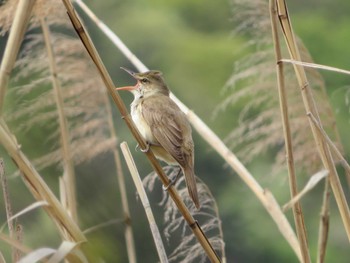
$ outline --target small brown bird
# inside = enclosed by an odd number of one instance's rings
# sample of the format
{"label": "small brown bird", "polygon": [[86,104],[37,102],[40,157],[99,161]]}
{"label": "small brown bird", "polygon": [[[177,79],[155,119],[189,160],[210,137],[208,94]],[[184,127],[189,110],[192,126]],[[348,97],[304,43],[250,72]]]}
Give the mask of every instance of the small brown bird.
{"label": "small brown bird", "polygon": [[116,90],[128,90],[133,93],[134,99],[131,105],[131,115],[134,122],[140,133],[151,148],[157,158],[171,165],[179,164],[185,176],[185,179],[189,194],[197,208],[200,207],[197,190],[194,169],[194,146],[192,138],[192,133],[190,125],[185,115],[176,104],[169,96],[170,92],[162,76],[161,72],[153,70],[143,73],[136,73],[124,68],[122,68],[137,80],[136,86],[129,86],[118,88]]}

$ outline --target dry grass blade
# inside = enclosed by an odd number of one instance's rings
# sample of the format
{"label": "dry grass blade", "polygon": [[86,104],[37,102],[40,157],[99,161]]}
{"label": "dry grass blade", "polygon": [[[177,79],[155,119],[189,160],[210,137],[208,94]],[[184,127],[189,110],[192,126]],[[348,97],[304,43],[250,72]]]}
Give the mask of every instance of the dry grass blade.
{"label": "dry grass blade", "polygon": [[45,201],[50,205],[45,209],[50,216],[56,223],[63,236],[68,240],[73,240],[76,242],[81,242],[86,240],[80,229],[67,213],[54,195],[50,189],[42,179],[41,177],[33,167],[31,163],[21,151],[19,146],[16,141],[14,135],[10,133],[8,128],[4,121],[0,119],[0,142],[14,161],[23,174],[24,181],[35,198],[39,201]]}
{"label": "dry grass blade", "polygon": [[[350,239],[350,214],[349,207],[346,200],[344,192],[341,185],[329,147],[323,140],[321,135],[311,122],[312,132],[324,166],[329,172],[330,182],[338,207],[349,241]],[[289,18],[287,8],[284,0],[277,0],[277,4],[278,16],[280,20],[280,23],[284,36],[291,58],[292,60],[301,61],[299,50],[297,46],[295,38]],[[303,67],[304,66],[294,65],[295,73],[299,83],[300,88],[305,109],[307,113],[311,112],[317,120],[322,128],[322,124],[321,124],[318,110]]]}
{"label": "dry grass blade", "polygon": [[[236,156],[223,142],[200,118],[178,99],[172,93],[170,96],[187,116],[188,119],[193,126],[204,140],[220,155],[241,178],[254,193],[277,224],[281,223],[281,225],[277,225],[278,229],[287,232],[282,233],[297,255],[300,259],[300,253],[297,239],[288,221],[276,202],[270,203],[266,197],[263,189],[255,179]],[[102,21],[98,19],[86,5],[80,0],[75,0],[89,16],[109,38],[123,53],[134,65],[139,71],[145,71],[149,69],[125,46],[125,45],[114,32],[111,31]],[[270,207],[276,205],[277,205],[275,210],[280,212],[270,213]]]}
{"label": "dry grass blade", "polygon": [[160,233],[155,220],[148,198],[139,175],[138,171],[126,142],[122,142],[120,146],[122,150],[123,154],[129,170],[134,182],[136,188],[147,216],[152,234],[156,247],[159,258],[161,263],[167,263],[168,260]]}
{"label": "dry grass blade", "polygon": [[9,36],[4,53],[1,63],[0,70],[0,113],[2,113],[5,97],[6,90],[10,74],[12,72],[16,57],[17,57],[22,40],[30,18],[31,12],[35,2],[35,0],[20,0],[17,5],[15,17],[11,28]]}
{"label": "dry grass blade", "polygon": [[15,219],[16,219],[21,216],[29,212],[38,208],[48,206],[49,204],[45,201],[38,201],[34,203],[33,203],[20,211],[17,213],[13,215],[9,218],[8,217],[7,222],[0,228],[0,232],[2,232],[4,227],[5,227],[6,223],[8,224],[9,224]]}
{"label": "dry grass blade", "polygon": [[288,209],[292,208],[292,206],[302,198],[318,184],[321,180],[327,176],[328,176],[329,172],[326,170],[322,170],[312,176],[311,177],[303,189],[287,203],[283,206],[283,211],[287,211]]}
{"label": "dry grass blade", "polygon": [[56,252],[56,250],[51,248],[40,248],[38,249],[33,251],[28,254],[19,260],[18,263],[38,262],[41,261],[47,262],[47,257],[48,257]]}
{"label": "dry grass blade", "polygon": [[281,59],[279,61],[293,64],[311,68],[319,69],[336,72],[339,73],[350,75],[350,71],[338,68],[325,65],[318,64],[306,62],[298,61],[290,59]]}
{"label": "dry grass blade", "polygon": [[83,232],[85,235],[93,232],[102,228],[110,226],[115,224],[119,224],[124,222],[124,220],[120,219],[113,219],[111,220],[110,220],[106,222],[101,223],[97,225],[95,225],[84,230]]}
{"label": "dry grass blade", "polygon": [[[58,263],[67,258],[69,262],[75,262],[88,263],[88,261],[83,254],[75,254],[74,251],[79,244],[74,242],[64,241],[63,241],[60,246],[53,255],[49,258],[48,263]],[[71,257],[72,259],[72,261],[68,259]],[[76,259],[72,258],[72,257],[76,257]]]}

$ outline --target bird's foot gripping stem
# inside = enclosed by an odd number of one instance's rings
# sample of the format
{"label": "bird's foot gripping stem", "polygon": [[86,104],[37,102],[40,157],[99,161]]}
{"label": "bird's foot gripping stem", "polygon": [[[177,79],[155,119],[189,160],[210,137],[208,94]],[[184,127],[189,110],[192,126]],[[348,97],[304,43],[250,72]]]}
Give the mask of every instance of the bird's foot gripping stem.
{"label": "bird's foot gripping stem", "polygon": [[146,148],[145,149],[141,149],[139,144],[136,145],[135,150],[140,149],[141,152],[145,153],[149,151],[151,144],[148,142],[146,142]]}
{"label": "bird's foot gripping stem", "polygon": [[176,181],[177,181],[182,169],[181,168],[180,166],[179,169],[175,177],[170,179],[170,181],[168,185],[163,185],[162,188],[165,192],[166,191],[173,185],[175,185]]}

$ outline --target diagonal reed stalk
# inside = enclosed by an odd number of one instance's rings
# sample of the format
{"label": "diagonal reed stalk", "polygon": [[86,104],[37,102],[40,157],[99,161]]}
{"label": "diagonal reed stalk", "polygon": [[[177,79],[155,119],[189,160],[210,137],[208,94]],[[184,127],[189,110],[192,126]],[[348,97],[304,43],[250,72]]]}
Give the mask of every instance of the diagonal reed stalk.
{"label": "diagonal reed stalk", "polygon": [[53,49],[51,41],[50,31],[49,27],[44,18],[40,18],[40,22],[44,37],[44,40],[48,56],[52,82],[58,115],[59,126],[60,128],[61,144],[63,164],[64,169],[63,178],[63,183],[59,184],[64,188],[60,190],[64,195],[64,200],[67,201],[62,203],[68,211],[73,220],[77,222],[78,218],[77,211],[75,178],[74,165],[70,148],[70,144],[68,126],[64,110],[64,102],[63,98],[62,89],[58,77],[58,72],[57,68]]}
{"label": "diagonal reed stalk", "polygon": [[20,0],[18,3],[17,8],[12,26],[10,30],[9,36],[3,56],[1,63],[0,70],[0,114],[2,114],[6,91],[10,75],[13,69],[16,58],[18,54],[21,43],[31,15],[31,12],[35,2],[35,0]]}
{"label": "diagonal reed stalk", "polygon": [[71,240],[77,242],[85,242],[85,237],[77,225],[67,213],[66,211],[46,184],[27,158],[22,152],[19,145],[18,145],[15,137],[9,130],[5,122],[0,118],[0,142],[16,164],[22,173],[22,177],[24,181],[36,200],[40,201],[42,200],[47,202],[49,206],[44,207],[56,224],[62,235],[67,240]]}
{"label": "diagonal reed stalk", "polygon": [[340,163],[348,174],[350,174],[350,166],[342,154],[336,146],[329,137],[315,117],[310,113],[308,113],[307,116],[309,117],[311,121],[314,126],[323,137],[323,138],[328,145],[336,156],[340,161]]}
{"label": "diagonal reed stalk", "polygon": [[[335,166],[329,147],[322,138],[321,134],[310,121],[311,129],[324,167],[329,171],[329,178],[332,189],[346,232],[348,238],[350,241],[350,212]],[[295,37],[293,32],[286,5],[285,0],[277,0],[277,9],[279,21],[290,56],[292,60],[301,61],[299,50],[297,46]],[[303,101],[306,113],[311,113],[316,119],[322,127],[317,107],[303,66],[297,65],[293,65],[300,88]]]}
{"label": "diagonal reed stalk", "polygon": [[[146,150],[146,143],[136,128],[120,96],[115,90],[115,86],[99,56],[98,53],[84,27],[80,21],[70,1],[68,0],[63,0],[64,4],[66,7],[68,14],[75,29],[96,66],[107,89],[119,110],[125,122],[141,148]],[[208,258],[213,262],[220,262],[220,260],[206,237],[200,227],[197,221],[195,221],[173,186],[169,186],[168,193],[174,201],[199,242],[207,254]],[[159,176],[160,179],[164,185],[169,185],[170,182],[159,163],[156,159],[151,150],[146,152],[146,154],[153,168]]]}
{"label": "diagonal reed stalk", "polygon": [[[170,96],[177,104],[186,115],[191,124],[205,141],[219,154],[241,178],[244,182],[254,193],[275,222],[278,228],[293,250],[300,260],[302,259],[299,247],[299,243],[291,226],[274,197],[269,191],[263,189],[237,157],[209,127],[192,111],[171,93]],[[108,28],[81,0],[74,0],[82,9],[95,23],[106,36],[111,40],[139,71],[143,72],[149,70],[128,48],[115,33]]]}
{"label": "diagonal reed stalk", "polygon": [[[0,119],[0,142],[16,164],[22,173],[22,177],[27,186],[37,200],[43,200],[50,204],[45,208],[49,215],[55,222],[63,237],[68,240],[73,240],[77,242],[82,242],[86,240],[80,229],[76,224],[68,215],[64,209],[50,189],[42,179],[25,155],[22,153],[14,135],[10,131],[3,119]],[[2,111],[7,86],[10,73],[11,73],[19,50],[20,45],[23,39],[24,33],[28,23],[35,0],[20,0],[17,7],[13,24],[11,28],[9,38],[5,50],[3,59],[1,63],[0,74],[0,110]]]}
{"label": "diagonal reed stalk", "polygon": [[160,261],[162,263],[168,263],[168,259],[165,250],[161,237],[160,233],[155,220],[148,198],[138,171],[136,165],[132,156],[129,148],[126,142],[122,142],[120,146],[129,170],[132,176],[134,183],[143,205],[150,227]]}
{"label": "diagonal reed stalk", "polygon": [[[277,27],[277,15],[276,4],[275,0],[270,0],[269,2],[272,31],[276,60],[278,87],[279,98],[282,121],[283,130],[285,143],[287,164],[289,179],[289,183],[291,195],[292,198],[298,194],[296,174],[295,170],[293,148],[288,108],[284,77],[283,67],[283,63],[278,62],[282,59],[281,49]],[[299,241],[300,248],[303,259],[302,263],[309,263],[311,262],[307,238],[305,223],[301,205],[299,201],[296,201],[293,206],[293,214],[296,227],[296,230]]]}

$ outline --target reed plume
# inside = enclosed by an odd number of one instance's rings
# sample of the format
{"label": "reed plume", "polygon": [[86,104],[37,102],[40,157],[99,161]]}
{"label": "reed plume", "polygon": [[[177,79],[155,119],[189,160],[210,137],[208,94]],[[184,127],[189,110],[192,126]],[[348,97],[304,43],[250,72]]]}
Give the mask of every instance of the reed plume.
{"label": "reed plume", "polygon": [[[282,131],[282,125],[279,108],[279,102],[276,93],[276,79],[273,44],[271,34],[271,29],[268,6],[268,2],[259,0],[244,1],[238,0],[232,0],[233,19],[236,25],[234,32],[237,35],[244,35],[249,37],[245,49],[251,51],[245,56],[236,62],[232,76],[227,81],[224,91],[226,97],[218,108],[218,112],[236,104],[244,104],[238,117],[238,124],[226,138],[228,145],[235,150],[238,156],[246,163],[270,150],[275,153],[275,162],[272,170],[276,172],[286,166],[285,162],[284,139]],[[314,146],[314,141],[309,124],[302,102],[296,79],[291,66],[285,66],[286,85],[292,137],[294,145],[294,158],[296,167],[310,174],[316,173],[320,169],[321,164]],[[341,147],[337,129],[334,124],[335,120],[326,91],[324,80],[317,70],[308,67],[307,72],[313,87],[316,100],[324,106],[320,110],[320,115],[325,127],[333,127],[328,131],[332,138],[339,142],[337,146]],[[297,40],[301,50],[302,60],[308,62],[312,62],[312,58],[300,39]]]}

